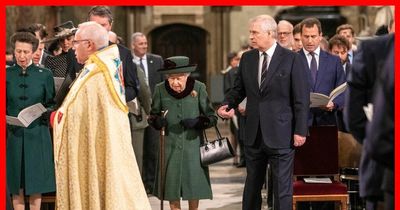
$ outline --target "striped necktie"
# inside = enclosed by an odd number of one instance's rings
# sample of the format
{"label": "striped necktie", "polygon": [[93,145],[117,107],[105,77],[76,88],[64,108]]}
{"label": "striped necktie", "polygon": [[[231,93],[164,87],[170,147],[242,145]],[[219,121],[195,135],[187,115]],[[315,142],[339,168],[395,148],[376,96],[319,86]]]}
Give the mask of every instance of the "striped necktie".
{"label": "striped necktie", "polygon": [[260,90],[263,86],[266,78],[268,63],[267,59],[268,57],[268,56],[266,52],[262,52],[263,60],[261,71],[261,75]]}
{"label": "striped necktie", "polygon": [[140,58],[140,67],[145,73],[145,69],[142,61],[144,59]]}

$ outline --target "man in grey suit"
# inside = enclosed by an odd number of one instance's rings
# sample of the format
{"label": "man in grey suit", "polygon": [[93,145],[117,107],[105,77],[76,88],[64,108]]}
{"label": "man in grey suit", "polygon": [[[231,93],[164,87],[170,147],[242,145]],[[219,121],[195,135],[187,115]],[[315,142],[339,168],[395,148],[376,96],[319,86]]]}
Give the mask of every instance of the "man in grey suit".
{"label": "man in grey suit", "polygon": [[282,47],[276,42],[277,25],[274,19],[267,15],[260,15],[250,20],[249,29],[251,46],[256,49],[243,53],[234,86],[226,95],[223,104],[218,110],[218,115],[223,118],[232,118],[234,110],[243,99],[247,97],[246,111],[247,116],[244,146],[247,174],[243,196],[243,210],[261,210],[261,191],[266,173],[267,164],[271,164],[273,181],[274,210],[287,210],[292,209],[293,181],[292,182],[293,168],[294,148],[303,145],[306,139],[307,129],[307,118],[309,106],[309,87],[307,73],[301,60],[300,55]]}
{"label": "man in grey suit", "polygon": [[[151,193],[154,183],[156,170],[155,167],[157,163],[159,143],[159,132],[152,127],[147,125],[147,121],[145,116],[138,117],[131,115],[131,126],[138,135],[132,139],[135,152],[139,158],[138,163],[142,161],[142,177],[147,193]],[[162,82],[163,78],[156,70],[163,68],[163,60],[161,56],[153,54],[147,52],[148,50],[147,37],[141,32],[132,33],[131,40],[131,48],[133,56],[133,60],[136,64],[139,70],[141,70],[144,74],[145,82],[150,89],[150,93],[152,94],[157,83]],[[139,98],[139,102],[143,105],[145,100],[149,100],[151,103],[151,95],[150,98]],[[140,133],[144,131],[144,135]]]}

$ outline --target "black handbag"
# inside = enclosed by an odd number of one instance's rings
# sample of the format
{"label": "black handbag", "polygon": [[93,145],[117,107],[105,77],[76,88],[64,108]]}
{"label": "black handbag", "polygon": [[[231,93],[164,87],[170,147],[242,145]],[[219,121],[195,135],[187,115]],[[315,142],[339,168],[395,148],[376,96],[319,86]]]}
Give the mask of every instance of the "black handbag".
{"label": "black handbag", "polygon": [[219,131],[217,126],[214,126],[216,130],[217,135],[217,139],[214,141],[208,141],[205,130],[203,131],[204,135],[204,141],[200,148],[201,163],[203,166],[207,166],[214,163],[221,161],[234,156],[234,151],[227,137],[222,137]]}

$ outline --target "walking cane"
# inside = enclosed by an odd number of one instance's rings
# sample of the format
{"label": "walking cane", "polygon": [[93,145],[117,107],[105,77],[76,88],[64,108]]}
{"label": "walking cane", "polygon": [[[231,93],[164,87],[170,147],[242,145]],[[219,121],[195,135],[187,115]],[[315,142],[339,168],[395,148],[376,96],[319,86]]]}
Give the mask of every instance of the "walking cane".
{"label": "walking cane", "polygon": [[[160,131],[160,178],[161,192],[160,201],[161,201],[160,205],[160,209],[163,210],[163,206],[165,187],[165,175],[164,160],[165,150],[164,146],[165,134],[165,127],[163,126]],[[168,110],[164,111],[161,111],[161,115],[164,119],[168,112]]]}

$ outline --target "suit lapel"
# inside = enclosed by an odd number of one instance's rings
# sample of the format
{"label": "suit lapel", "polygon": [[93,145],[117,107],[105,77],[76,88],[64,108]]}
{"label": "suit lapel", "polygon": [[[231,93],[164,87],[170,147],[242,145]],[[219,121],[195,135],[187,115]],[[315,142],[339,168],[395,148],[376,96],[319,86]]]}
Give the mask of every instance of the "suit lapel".
{"label": "suit lapel", "polygon": [[283,52],[282,48],[278,43],[275,50],[275,51],[271,59],[270,58],[270,63],[268,67],[268,69],[266,77],[266,81],[261,89],[263,92],[267,92],[265,90],[270,82],[270,81],[275,73],[278,69],[278,67],[281,61],[283,56]]}
{"label": "suit lapel", "polygon": [[150,87],[152,83],[153,74],[154,64],[154,62],[151,57],[147,54],[146,53],[146,57],[148,69],[148,79]]}
{"label": "suit lapel", "polygon": [[314,86],[314,89],[318,89],[319,85],[321,84],[322,78],[324,74],[324,70],[327,69],[326,66],[328,63],[328,57],[326,53],[322,50],[320,50],[319,63],[318,69],[316,77],[316,82]]}
{"label": "suit lapel", "polygon": [[[248,58],[250,58],[248,63],[249,67],[249,68],[244,71],[248,70],[249,71],[250,79],[250,85],[255,92],[258,93],[259,91],[258,74],[259,68],[258,68],[260,56],[259,55],[259,51],[255,49],[252,53],[254,53]],[[246,74],[247,72],[243,72],[243,74]]]}

